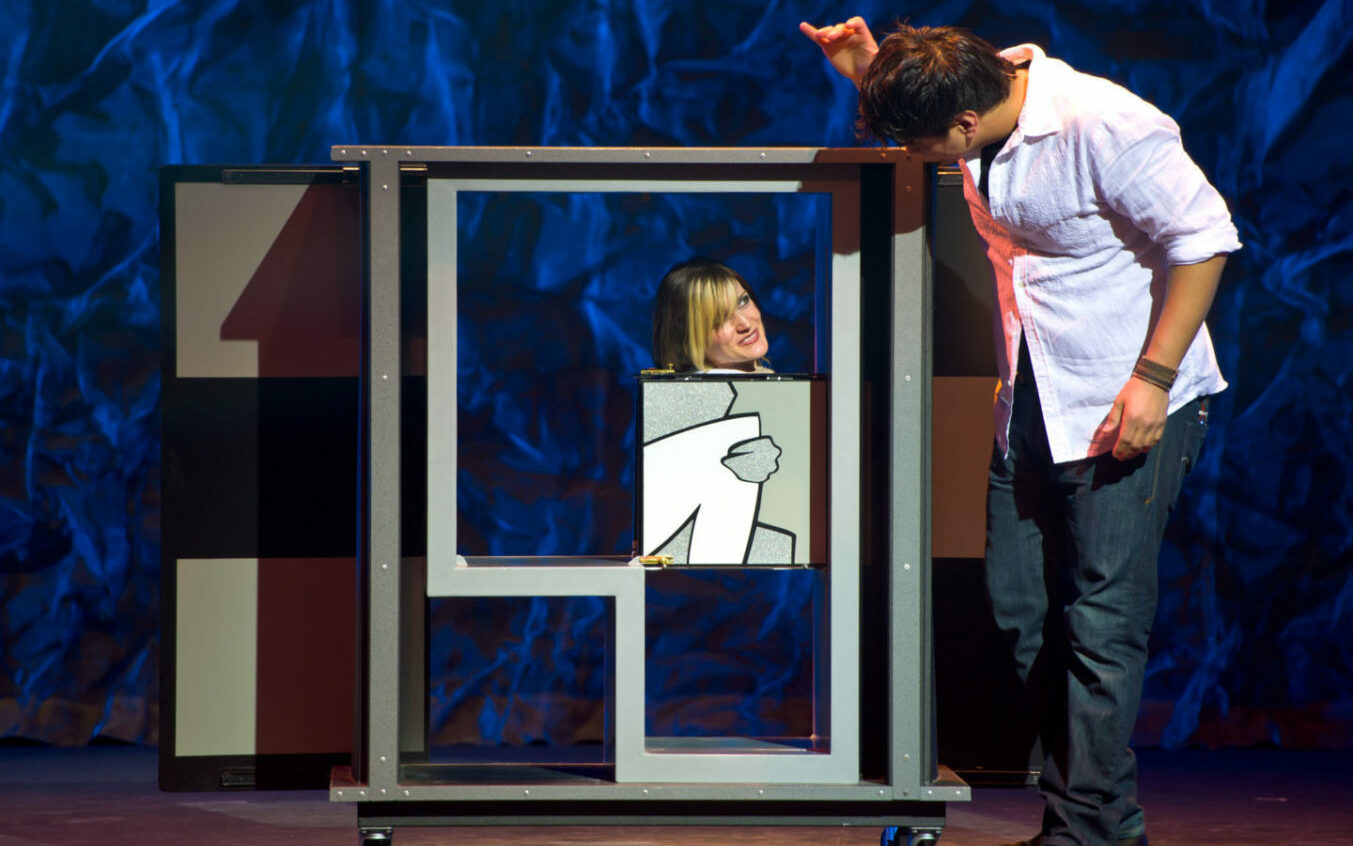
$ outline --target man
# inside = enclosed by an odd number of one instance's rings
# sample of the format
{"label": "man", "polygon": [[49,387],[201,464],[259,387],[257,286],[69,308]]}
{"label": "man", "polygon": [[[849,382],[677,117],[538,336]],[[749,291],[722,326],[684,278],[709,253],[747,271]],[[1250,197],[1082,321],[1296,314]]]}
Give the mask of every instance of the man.
{"label": "man", "polygon": [[993,616],[1010,644],[1018,671],[1039,706],[1046,759],[1039,782],[1046,809],[1036,844],[1146,844],[1144,817],[1136,798],[1136,764],[1128,745],[1139,704],[1157,588],[1156,563],[1166,520],[1206,429],[1206,397],[1225,388],[1203,319],[1210,307],[1227,253],[1241,247],[1223,200],[1185,153],[1173,120],[1112,82],[1077,72],[1031,44],[1000,52],[963,29],[901,27],[878,45],[860,17],[839,24],[801,29],[860,91],[861,128],[927,161],[959,162],[972,217],[993,264],[998,314],[996,337],[1001,386],[996,399],[996,440],[988,482],[986,580]]}

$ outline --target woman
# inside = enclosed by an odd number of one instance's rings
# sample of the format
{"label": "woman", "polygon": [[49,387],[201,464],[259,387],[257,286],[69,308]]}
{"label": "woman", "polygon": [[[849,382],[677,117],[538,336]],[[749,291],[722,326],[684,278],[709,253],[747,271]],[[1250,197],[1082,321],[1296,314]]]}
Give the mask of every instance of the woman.
{"label": "woman", "polygon": [[[739,393],[725,380],[656,379],[641,383],[641,477],[639,543],[643,554],[663,557],[679,564],[793,564],[794,534],[764,522],[759,518],[762,486],[779,468],[781,450],[763,430],[759,411],[733,410]],[[768,344],[756,297],[745,279],[726,265],[695,257],[671,267],[659,284],[654,311],[653,350],[657,367],[677,371],[733,374],[769,372],[764,362]]]}
{"label": "woman", "polygon": [[768,345],[756,295],[743,277],[727,266],[705,258],[695,258],[673,265],[659,284],[654,311],[653,350],[656,366],[681,372],[696,371],[732,372],[770,372],[765,361]]}

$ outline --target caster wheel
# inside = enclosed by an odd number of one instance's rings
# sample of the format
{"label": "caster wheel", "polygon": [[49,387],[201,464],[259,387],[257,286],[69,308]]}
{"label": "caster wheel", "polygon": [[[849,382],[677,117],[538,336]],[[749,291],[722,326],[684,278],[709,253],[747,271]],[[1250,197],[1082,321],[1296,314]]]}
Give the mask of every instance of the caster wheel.
{"label": "caster wheel", "polygon": [[393,838],[393,828],[383,827],[381,828],[367,828],[359,829],[359,846],[391,846]]}
{"label": "caster wheel", "polygon": [[936,846],[939,841],[941,832],[931,829],[916,830],[895,826],[884,827],[880,841],[880,846]]}

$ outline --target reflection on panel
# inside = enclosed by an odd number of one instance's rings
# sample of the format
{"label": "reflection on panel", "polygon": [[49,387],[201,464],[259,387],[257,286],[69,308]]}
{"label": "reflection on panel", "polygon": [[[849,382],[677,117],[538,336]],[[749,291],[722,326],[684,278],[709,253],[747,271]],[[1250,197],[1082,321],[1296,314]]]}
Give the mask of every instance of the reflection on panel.
{"label": "reflection on panel", "polygon": [[361,298],[359,186],[339,169],[292,169],[178,167],[164,170],[164,338],[167,350],[161,399],[162,477],[162,786],[171,789],[321,785],[328,765],[351,749],[355,620],[358,404]]}

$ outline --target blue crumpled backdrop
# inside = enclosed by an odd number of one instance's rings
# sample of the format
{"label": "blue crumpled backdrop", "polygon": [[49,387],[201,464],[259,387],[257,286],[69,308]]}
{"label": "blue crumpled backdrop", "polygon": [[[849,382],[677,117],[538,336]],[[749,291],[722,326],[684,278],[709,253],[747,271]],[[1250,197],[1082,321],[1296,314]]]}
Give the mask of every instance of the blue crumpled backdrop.
{"label": "blue crumpled backdrop", "polygon": [[[1188,147],[1230,201],[1247,248],[1231,262],[1210,322],[1231,388],[1221,398],[1203,463],[1188,485],[1162,557],[1162,594],[1141,734],[1148,742],[1353,746],[1353,552],[1353,437],[1352,159],[1343,126],[1353,106],[1353,11],[1345,0],[1085,0],[1028,0],[1017,5],[958,0],[907,3],[724,2],[477,2],[242,0],[18,0],[0,9],[0,724],[0,736],[79,744],[96,736],[155,741],[158,534],[156,168],[166,163],[296,163],[325,161],[330,143],[625,145],[840,145],[852,143],[853,95],[795,30],[799,20],[832,21],[857,10],[877,26],[904,12],[913,23],[964,23],[1000,45],[1032,40],[1077,66],[1118,80],[1157,103],[1181,122]],[[596,321],[594,344],[628,365],[636,356],[633,332]],[[567,535],[589,521],[552,512],[562,547],[590,548],[596,539]],[[607,467],[607,485],[625,484],[623,463]],[[488,415],[489,428],[513,425]]]}

